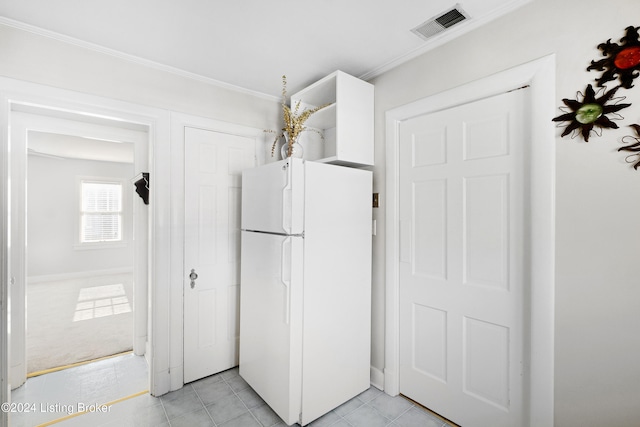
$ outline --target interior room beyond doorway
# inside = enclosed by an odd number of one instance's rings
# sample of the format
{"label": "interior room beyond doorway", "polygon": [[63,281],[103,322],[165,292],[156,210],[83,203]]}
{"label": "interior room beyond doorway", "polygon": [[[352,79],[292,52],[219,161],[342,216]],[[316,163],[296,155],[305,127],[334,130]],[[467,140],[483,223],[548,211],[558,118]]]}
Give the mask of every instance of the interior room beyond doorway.
{"label": "interior room beyond doorway", "polygon": [[133,336],[133,282],[131,273],[122,273],[45,282],[27,283],[27,370],[28,374],[121,353],[132,350]]}
{"label": "interior room beyond doorway", "polygon": [[124,352],[133,349],[133,278],[134,252],[131,178],[134,174],[134,148],[132,143],[115,142],[47,132],[27,131],[27,219],[26,282],[27,332],[26,353],[28,374]]}

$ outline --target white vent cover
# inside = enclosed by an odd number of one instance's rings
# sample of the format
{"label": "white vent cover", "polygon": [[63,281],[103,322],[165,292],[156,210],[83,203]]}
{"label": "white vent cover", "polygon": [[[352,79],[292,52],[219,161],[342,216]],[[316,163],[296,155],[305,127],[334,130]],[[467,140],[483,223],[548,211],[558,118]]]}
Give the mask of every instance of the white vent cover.
{"label": "white vent cover", "polygon": [[430,19],[411,30],[412,32],[425,40],[469,18],[468,14],[457,4],[455,7],[441,14]]}

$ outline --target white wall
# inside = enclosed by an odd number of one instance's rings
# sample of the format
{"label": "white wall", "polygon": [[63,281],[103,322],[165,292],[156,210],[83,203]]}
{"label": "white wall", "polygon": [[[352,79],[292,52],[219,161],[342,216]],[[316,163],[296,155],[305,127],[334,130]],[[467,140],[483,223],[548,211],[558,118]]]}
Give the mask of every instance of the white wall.
{"label": "white wall", "polygon": [[[133,164],[69,159],[54,159],[31,155],[28,157],[27,198],[28,210],[27,223],[28,233],[27,268],[27,275],[31,280],[62,275],[113,270],[133,270],[132,216],[133,186],[130,180],[134,175]],[[79,210],[78,177],[98,177],[113,178],[124,181],[124,213],[123,232],[124,246],[84,250],[76,249],[79,237]]]}
{"label": "white wall", "polygon": [[[640,230],[635,224],[640,215],[640,173],[624,162],[625,155],[617,152],[622,136],[634,134],[627,124],[640,123],[640,80],[633,89],[618,92],[634,105],[620,112],[625,118],[619,130],[605,131],[602,137],[592,137],[589,143],[559,137],[561,130],[557,130],[556,167],[556,233],[555,425],[559,427],[616,426],[639,426],[640,417],[640,286],[637,267],[640,254]],[[381,192],[381,201],[385,204],[385,148],[384,115],[385,111],[550,54],[557,54],[557,108],[563,98],[575,98],[576,93],[597,77],[600,73],[585,71],[590,61],[602,57],[596,46],[610,38],[617,42],[628,25],[639,26],[640,4],[637,0],[621,0],[605,3],[593,0],[535,0],[523,8],[373,79],[376,89],[376,166],[374,172],[374,191]],[[384,230],[384,207],[373,211],[378,221],[378,232],[374,240],[373,366],[384,369]]]}
{"label": "white wall", "polygon": [[[280,112],[279,98],[267,98],[231,90],[164,71],[155,69],[36,34],[0,24],[0,76],[8,77],[139,104],[258,128],[271,129],[276,126]],[[258,67],[247,72],[260,72]]]}

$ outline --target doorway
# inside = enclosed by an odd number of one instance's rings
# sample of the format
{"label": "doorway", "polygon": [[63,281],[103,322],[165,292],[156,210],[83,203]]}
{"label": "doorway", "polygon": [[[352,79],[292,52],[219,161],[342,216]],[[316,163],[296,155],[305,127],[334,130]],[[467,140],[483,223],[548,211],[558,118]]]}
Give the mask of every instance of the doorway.
{"label": "doorway", "polygon": [[[529,325],[529,340],[526,350],[524,370],[530,380],[523,392],[526,408],[523,425],[553,426],[553,406],[554,244],[554,207],[553,192],[554,170],[554,128],[548,123],[554,112],[555,74],[555,58],[550,56],[493,75],[386,112],[387,146],[386,178],[389,203],[386,212],[387,229],[386,242],[386,287],[385,378],[385,392],[394,395],[402,393],[400,348],[401,332],[400,263],[408,253],[401,250],[411,239],[411,227],[400,216],[400,171],[399,153],[401,124],[411,118],[448,109],[488,98],[528,86],[531,91],[531,101],[525,107],[525,119],[530,130],[531,149],[528,153],[528,167],[524,172],[530,184],[530,196],[525,200],[526,214],[531,218],[529,232],[530,267],[528,271],[529,285],[525,297],[528,302],[524,322]],[[432,324],[442,320],[442,313],[425,309],[416,314]],[[478,323],[468,323],[467,332],[473,327],[476,332],[486,326],[497,344],[501,340],[500,330]],[[436,186],[422,188],[437,193]],[[451,369],[461,370],[459,365]]]}
{"label": "doorway", "polygon": [[[134,171],[147,168],[148,130],[146,126],[51,108],[14,103],[11,112],[11,137],[12,247],[11,268],[14,285],[11,290],[12,326],[10,364],[10,382],[13,389],[25,382],[27,373],[93,359],[133,348],[136,354],[144,356],[147,337],[147,248],[148,208],[133,199]],[[27,348],[34,352],[39,347],[52,355],[30,358]],[[56,352],[66,352],[66,358],[60,358]],[[57,325],[65,330],[52,330]]]}
{"label": "doorway", "polygon": [[[10,329],[16,325],[10,323],[11,291],[17,285],[17,278],[13,276],[14,266],[9,263],[21,255],[18,247],[11,247],[10,208],[14,203],[9,186],[14,179],[12,171],[21,168],[11,160],[11,138],[9,134],[14,107],[22,108],[21,112],[28,112],[30,108],[54,110],[61,116],[78,115],[91,122],[107,119],[113,122],[144,128],[148,134],[145,146],[140,148],[148,151],[135,158],[146,161],[146,167],[135,172],[150,172],[149,205],[145,206],[142,217],[148,221],[148,227],[137,227],[134,232],[136,239],[148,242],[148,260],[142,253],[137,264],[148,277],[149,288],[140,288],[149,294],[138,300],[149,302],[147,327],[140,334],[134,333],[134,347],[141,344],[149,369],[148,382],[149,394],[159,396],[168,392],[172,386],[171,375],[175,370],[170,369],[170,340],[173,336],[170,326],[180,318],[169,315],[170,307],[182,306],[181,301],[172,298],[171,285],[171,265],[177,263],[172,244],[169,221],[172,210],[172,154],[171,113],[166,110],[14,79],[0,77],[0,172],[3,184],[0,188],[0,202],[2,222],[0,226],[0,276],[2,283],[0,292],[0,401],[11,402],[9,366],[11,357],[8,352],[11,336]],[[7,426],[9,414],[0,411],[0,426]],[[181,342],[181,332],[177,342]]]}
{"label": "doorway", "polygon": [[133,350],[133,268],[134,264],[133,215],[133,187],[130,182],[134,174],[134,142],[118,142],[29,130],[27,134],[27,229],[26,274],[27,340],[27,374],[29,374]]}

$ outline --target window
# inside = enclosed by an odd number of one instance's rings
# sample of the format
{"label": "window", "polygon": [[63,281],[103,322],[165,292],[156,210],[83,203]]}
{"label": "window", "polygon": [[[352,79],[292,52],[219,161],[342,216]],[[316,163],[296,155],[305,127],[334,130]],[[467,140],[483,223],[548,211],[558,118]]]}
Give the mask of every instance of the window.
{"label": "window", "polygon": [[81,181],[81,220],[80,243],[115,242],[122,241],[122,184],[117,182],[110,182],[88,181]]}

